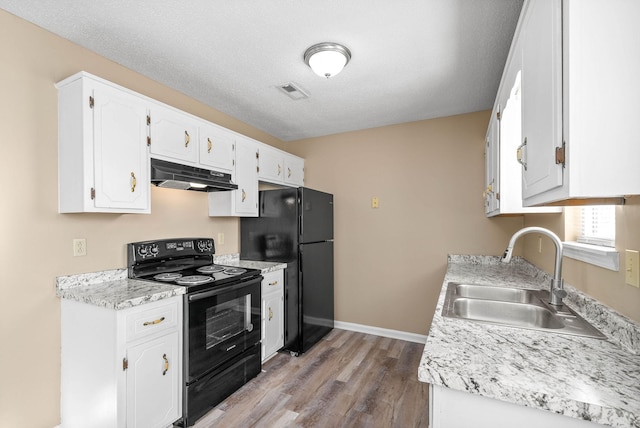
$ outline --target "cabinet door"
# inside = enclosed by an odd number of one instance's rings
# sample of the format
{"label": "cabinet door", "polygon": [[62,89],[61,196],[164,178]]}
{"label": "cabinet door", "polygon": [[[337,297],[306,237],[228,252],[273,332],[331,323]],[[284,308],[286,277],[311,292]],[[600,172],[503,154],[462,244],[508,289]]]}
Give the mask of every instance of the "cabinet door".
{"label": "cabinet door", "polygon": [[256,143],[247,139],[238,139],[236,142],[236,173],[235,178],[238,185],[238,190],[234,191],[236,214],[241,215],[257,216],[258,208],[258,183],[257,160],[257,150]]}
{"label": "cabinet door", "polygon": [[151,155],[160,158],[171,161],[181,161],[196,165],[198,154],[198,127],[199,123],[189,115],[160,106],[155,106],[151,109],[150,116],[150,151]]}
{"label": "cabinet door", "polygon": [[493,112],[485,142],[485,189],[483,193],[485,201],[485,213],[489,214],[493,213],[499,209],[499,176],[498,178],[499,170],[498,156],[499,152],[499,122],[496,116],[497,112]]}
{"label": "cabinet door", "polygon": [[277,183],[284,183],[284,156],[282,152],[269,146],[262,144],[259,147],[259,180]]}
{"label": "cabinet door", "polygon": [[142,100],[106,86],[98,85],[93,89],[93,111],[94,177],[95,182],[94,203],[96,208],[123,209],[144,211],[149,209],[149,163],[146,143],[147,135],[147,107]]}
{"label": "cabinet door", "polygon": [[235,163],[233,176],[235,182],[238,186],[238,190],[223,192],[210,192],[208,195],[209,209],[209,216],[223,216],[258,217],[258,174],[257,143],[250,139],[240,136],[236,136],[235,145]]}
{"label": "cabinet door", "polygon": [[296,187],[304,186],[304,159],[298,157],[290,154],[285,154],[284,161],[284,183]]}
{"label": "cabinet door", "polygon": [[562,0],[528,1],[522,27],[522,73],[521,77],[522,91],[522,128],[523,198],[527,198],[562,185],[563,181],[562,165],[558,165],[555,160],[556,148],[562,146]]}
{"label": "cabinet door", "polygon": [[129,348],[127,353],[128,365],[126,380],[127,397],[126,404],[127,427],[167,427],[181,416],[180,392],[181,388],[181,366],[179,362],[179,334],[175,332],[147,342]]}
{"label": "cabinet door", "polygon": [[234,166],[234,142],[235,136],[230,132],[222,128],[211,125],[204,125],[199,127],[199,160],[200,164],[212,167],[217,170],[232,171]]}
{"label": "cabinet door", "polygon": [[262,308],[264,320],[263,327],[263,348],[262,361],[274,354],[284,346],[284,297],[282,292],[278,293],[271,293],[263,297],[263,308]]}

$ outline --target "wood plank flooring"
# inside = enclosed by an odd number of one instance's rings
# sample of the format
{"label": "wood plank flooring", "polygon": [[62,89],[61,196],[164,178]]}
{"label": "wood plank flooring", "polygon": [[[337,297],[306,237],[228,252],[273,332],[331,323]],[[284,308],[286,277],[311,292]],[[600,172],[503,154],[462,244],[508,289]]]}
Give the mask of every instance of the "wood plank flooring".
{"label": "wood plank flooring", "polygon": [[293,357],[286,353],[279,353],[263,365],[263,372],[199,420],[194,428],[225,427],[302,427],[393,427],[404,428],[428,426],[428,385],[417,380],[417,371],[423,348],[420,344],[349,331],[335,329],[308,352],[298,357]]}

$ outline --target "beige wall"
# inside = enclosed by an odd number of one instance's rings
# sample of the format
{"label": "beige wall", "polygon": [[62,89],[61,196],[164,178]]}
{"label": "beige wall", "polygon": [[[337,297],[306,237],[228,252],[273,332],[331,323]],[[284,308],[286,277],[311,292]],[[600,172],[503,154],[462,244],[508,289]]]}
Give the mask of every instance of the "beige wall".
{"label": "beige wall", "polygon": [[[616,272],[565,257],[563,261],[563,276],[566,282],[580,289],[630,318],[640,322],[640,289],[625,284],[625,274],[624,253],[625,249],[640,250],[640,196],[628,198],[625,205],[616,207],[616,248],[620,254],[620,270]],[[547,239],[543,239],[543,252],[538,254],[537,241],[535,235],[525,236],[524,256],[533,263],[544,268],[548,272],[553,272],[553,244]],[[563,216],[527,215],[525,219],[526,226],[543,226],[552,230],[564,239],[565,225]]]}
{"label": "beige wall", "polygon": [[[225,245],[216,248],[219,254],[238,252],[238,219],[209,219],[206,194],[153,188],[151,197],[152,215],[57,214],[57,94],[54,83],[82,69],[174,106],[270,144],[279,145],[280,141],[172,90],[0,10],[0,130],[2,201],[0,212],[0,258],[2,265],[0,316],[0,427],[53,427],[59,423],[60,357],[60,304],[54,293],[55,276],[126,267],[125,244],[137,240],[196,235],[217,237],[218,232],[225,233]],[[87,238],[88,256],[72,257],[72,238]]]}
{"label": "beige wall", "polygon": [[[445,271],[447,254],[501,254],[513,232],[522,227],[522,217],[487,219],[484,215],[482,194],[484,175],[484,137],[490,112],[476,113],[305,140],[289,143],[285,149],[306,158],[306,186],[335,194],[335,299],[337,320],[422,334],[427,334]],[[371,197],[379,197],[379,209],[371,209]]]}

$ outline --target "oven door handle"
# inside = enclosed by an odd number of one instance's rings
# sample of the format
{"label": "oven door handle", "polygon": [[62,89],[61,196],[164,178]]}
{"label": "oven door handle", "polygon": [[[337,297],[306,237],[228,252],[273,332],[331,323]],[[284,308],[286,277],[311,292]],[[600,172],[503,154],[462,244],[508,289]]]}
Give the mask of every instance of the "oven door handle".
{"label": "oven door handle", "polygon": [[208,298],[217,295],[231,291],[246,287],[249,283],[249,281],[245,281],[240,283],[233,285],[204,292],[198,293],[188,296],[188,301],[192,302]]}

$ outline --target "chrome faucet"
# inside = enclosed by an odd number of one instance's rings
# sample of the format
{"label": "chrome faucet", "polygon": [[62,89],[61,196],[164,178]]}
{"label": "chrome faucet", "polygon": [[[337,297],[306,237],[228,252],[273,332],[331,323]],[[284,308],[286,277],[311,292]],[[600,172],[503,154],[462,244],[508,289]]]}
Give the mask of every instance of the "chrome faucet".
{"label": "chrome faucet", "polygon": [[508,263],[511,259],[514,245],[516,241],[520,236],[531,233],[539,233],[551,238],[555,245],[556,249],[555,259],[554,276],[550,285],[550,304],[556,306],[562,306],[563,304],[562,299],[567,296],[567,292],[563,289],[563,280],[561,276],[562,266],[563,246],[561,241],[558,236],[549,230],[541,227],[526,227],[516,232],[511,238],[502,258],[502,263]]}

